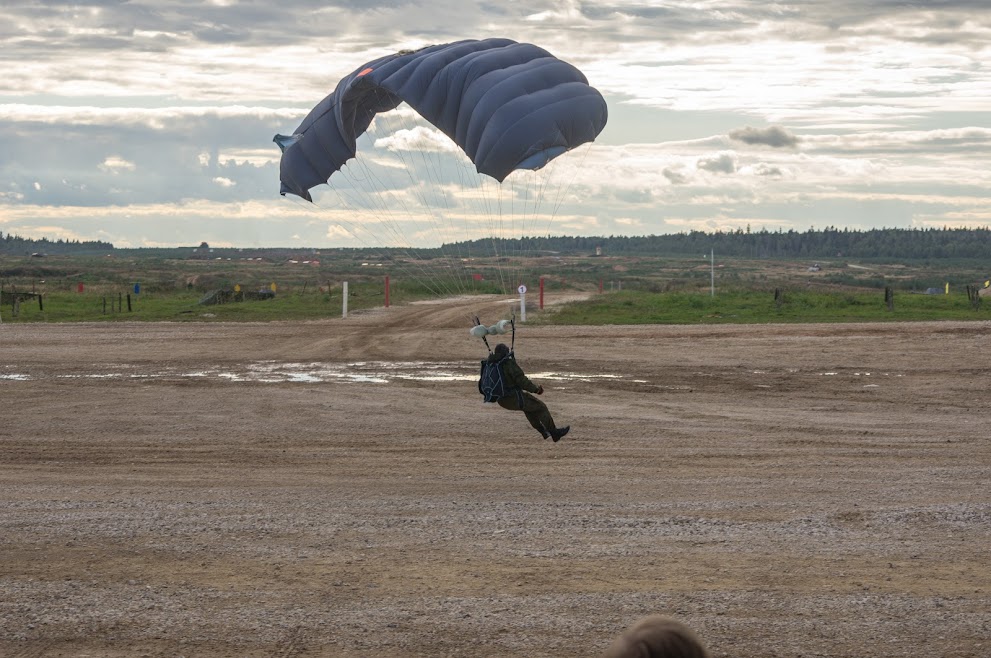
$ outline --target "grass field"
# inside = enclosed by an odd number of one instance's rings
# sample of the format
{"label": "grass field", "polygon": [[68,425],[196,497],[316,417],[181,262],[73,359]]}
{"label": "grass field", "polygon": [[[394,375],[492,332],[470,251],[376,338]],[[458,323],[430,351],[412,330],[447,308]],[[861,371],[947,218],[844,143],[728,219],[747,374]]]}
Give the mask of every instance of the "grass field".
{"label": "grass field", "polygon": [[[714,266],[702,259],[629,256],[602,258],[577,255],[534,258],[527,273],[517,273],[498,259],[463,262],[438,259],[416,263],[322,255],[318,265],[298,260],[163,258],[130,254],[127,258],[54,258],[5,257],[0,273],[0,292],[7,292],[0,310],[2,322],[227,321],[307,320],[342,316],[344,280],[349,282],[348,312],[385,306],[385,277],[390,276],[390,304],[396,306],[425,298],[487,293],[509,295],[521,280],[529,284],[528,307],[536,311],[538,281],[544,281],[548,293],[585,292],[589,299],[531,315],[533,322],[551,324],[673,324],[953,320],[989,319],[987,305],[969,301],[967,286],[981,285],[984,264],[967,262],[875,263],[825,262],[813,271],[806,263],[777,260],[725,259]],[[275,298],[206,305],[201,302],[215,290],[234,290],[236,286],[246,292],[276,289]],[[11,291],[38,293],[42,297],[25,299],[15,308]],[[941,290],[950,283],[950,294],[921,294],[928,290]],[[893,291],[893,304],[886,304],[885,289]]]}
{"label": "grass field", "polygon": [[794,322],[856,322],[991,319],[988,306],[982,303],[975,310],[964,293],[945,295],[896,294],[889,309],[882,292],[831,292],[783,291],[777,301],[772,291],[741,290],[724,292],[714,296],[703,293],[684,293],[616,292],[593,297],[587,301],[567,305],[551,314],[539,317],[540,323],[576,325],[633,324],[781,323]]}

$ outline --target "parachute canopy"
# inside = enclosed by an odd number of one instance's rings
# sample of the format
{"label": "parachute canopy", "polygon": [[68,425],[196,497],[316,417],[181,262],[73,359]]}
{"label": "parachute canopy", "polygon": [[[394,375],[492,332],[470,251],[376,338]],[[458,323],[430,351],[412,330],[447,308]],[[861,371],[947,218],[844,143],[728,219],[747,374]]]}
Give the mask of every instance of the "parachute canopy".
{"label": "parachute canopy", "polygon": [[502,182],[515,169],[539,169],[561,154],[596,138],[608,120],[605,100],[578,69],[534,45],[495,38],[463,41],[392,54],[364,64],[340,81],[335,90],[313,109],[291,136],[277,135],[273,138],[283,151],[280,168],[281,194],[291,193],[311,201],[310,189],[325,182],[356,154],[356,141],[368,128],[376,114],[392,110],[404,102],[451,139],[467,154],[479,172]]}

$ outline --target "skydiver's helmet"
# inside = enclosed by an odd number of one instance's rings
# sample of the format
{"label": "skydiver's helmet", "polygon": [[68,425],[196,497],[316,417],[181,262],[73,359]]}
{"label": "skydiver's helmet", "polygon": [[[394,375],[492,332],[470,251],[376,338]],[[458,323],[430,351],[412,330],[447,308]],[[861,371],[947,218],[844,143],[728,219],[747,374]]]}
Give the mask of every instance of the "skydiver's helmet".
{"label": "skydiver's helmet", "polygon": [[498,360],[502,360],[503,359],[510,355],[510,348],[506,345],[504,343],[500,343],[494,348],[493,353]]}

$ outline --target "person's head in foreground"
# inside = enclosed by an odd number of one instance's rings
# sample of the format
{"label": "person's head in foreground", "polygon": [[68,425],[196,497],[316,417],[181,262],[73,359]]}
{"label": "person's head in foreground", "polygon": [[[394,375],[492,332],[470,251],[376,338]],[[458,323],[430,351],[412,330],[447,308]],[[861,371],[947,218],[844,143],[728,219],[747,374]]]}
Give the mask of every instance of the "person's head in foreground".
{"label": "person's head in foreground", "polygon": [[604,654],[603,658],[710,658],[710,655],[694,632],[684,624],[673,619],[659,615],[652,615],[637,622],[616,639]]}

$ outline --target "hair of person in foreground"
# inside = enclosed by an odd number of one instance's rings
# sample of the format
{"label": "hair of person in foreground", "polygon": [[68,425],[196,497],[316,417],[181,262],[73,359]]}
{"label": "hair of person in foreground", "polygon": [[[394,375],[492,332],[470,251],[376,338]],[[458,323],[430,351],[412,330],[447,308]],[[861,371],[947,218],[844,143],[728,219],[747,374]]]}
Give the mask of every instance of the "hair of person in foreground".
{"label": "hair of person in foreground", "polygon": [[710,655],[696,634],[684,624],[676,620],[660,615],[651,615],[639,621],[630,627],[612,643],[602,658],[710,658]]}

